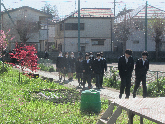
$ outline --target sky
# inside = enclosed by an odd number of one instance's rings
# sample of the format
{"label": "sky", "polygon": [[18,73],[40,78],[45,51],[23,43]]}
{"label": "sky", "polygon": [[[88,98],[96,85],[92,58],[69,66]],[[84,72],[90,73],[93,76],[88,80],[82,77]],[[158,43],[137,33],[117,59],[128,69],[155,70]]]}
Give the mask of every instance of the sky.
{"label": "sky", "polygon": [[[0,0],[5,6],[7,9],[12,8],[18,8],[22,6],[28,6],[39,10],[47,3],[53,5],[51,6],[56,5],[58,10],[58,15],[59,13],[60,18],[62,18],[66,15],[68,15],[72,12],[76,11],[78,8],[78,0]],[[112,8],[113,13],[114,11],[114,0],[80,0],[80,8]],[[115,0],[116,2],[115,13],[116,13],[115,15],[121,11],[122,11],[125,6],[126,6],[127,9],[135,9],[139,7],[140,6],[145,5],[146,1],[147,0]],[[160,9],[165,11],[165,0],[148,0],[148,5],[151,5],[156,7]],[[2,10],[5,10],[3,9],[5,8],[1,7]],[[132,2],[133,1],[135,2]]]}

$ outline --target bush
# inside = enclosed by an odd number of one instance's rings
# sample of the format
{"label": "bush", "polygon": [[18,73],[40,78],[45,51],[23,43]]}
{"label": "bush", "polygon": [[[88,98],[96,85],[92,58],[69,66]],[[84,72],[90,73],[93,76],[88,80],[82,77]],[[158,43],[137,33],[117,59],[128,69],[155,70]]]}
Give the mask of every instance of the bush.
{"label": "bush", "polygon": [[165,95],[165,77],[160,77],[162,78],[159,78],[158,82],[156,81],[152,82],[148,84],[148,88],[147,92],[149,97],[159,97],[157,96],[164,97]]}

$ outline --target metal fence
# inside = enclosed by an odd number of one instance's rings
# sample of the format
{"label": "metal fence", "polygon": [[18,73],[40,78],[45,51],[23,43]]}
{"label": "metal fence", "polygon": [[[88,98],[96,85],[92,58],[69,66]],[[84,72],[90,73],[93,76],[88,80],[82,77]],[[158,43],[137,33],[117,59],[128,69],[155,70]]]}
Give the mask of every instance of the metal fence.
{"label": "metal fence", "polygon": [[[161,79],[165,77],[165,72],[159,71],[155,71],[149,70],[147,73],[146,77],[146,81],[147,83],[151,83],[151,82],[155,81],[159,82],[159,79]],[[121,80],[120,79],[118,71],[119,73],[118,68],[118,67],[113,66],[109,66],[108,65],[107,70],[106,74],[105,74],[107,78],[112,78],[112,75],[113,77],[115,72],[116,78],[117,80]],[[135,83],[135,70],[133,70],[131,81],[133,83]]]}

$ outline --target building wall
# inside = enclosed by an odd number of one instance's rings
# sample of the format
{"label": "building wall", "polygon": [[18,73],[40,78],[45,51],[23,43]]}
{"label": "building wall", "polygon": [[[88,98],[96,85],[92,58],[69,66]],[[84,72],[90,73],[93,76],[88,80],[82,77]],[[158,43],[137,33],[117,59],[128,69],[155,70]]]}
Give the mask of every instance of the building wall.
{"label": "building wall", "polygon": [[[80,47],[83,46],[85,47],[85,52],[88,52],[93,51],[91,52],[98,51],[110,51],[111,49],[111,18],[107,18],[107,17],[105,18],[82,18],[80,19],[80,23],[84,23],[84,30],[80,30]],[[56,40],[59,39],[66,39],[62,42],[59,40],[58,40],[58,44],[60,41],[62,44],[62,50],[64,51],[71,52],[69,51],[77,52],[78,50],[78,30],[60,30],[60,24],[63,24],[63,29],[64,27],[64,26],[63,22],[59,22],[61,23],[56,24],[56,28],[55,33],[56,33],[55,40]],[[105,45],[92,45],[92,40],[90,39],[105,39],[104,44]],[[78,19],[76,18],[69,18],[64,21],[66,23],[78,23]],[[65,48],[64,45],[64,41],[65,43]]]}
{"label": "building wall", "polygon": [[[40,21],[39,18],[41,16],[46,16],[46,15],[36,11],[32,10],[28,8],[23,8],[25,9],[20,9],[16,11],[9,12],[9,13],[11,17],[14,22],[14,25],[12,22],[9,17],[7,13],[3,13],[2,16],[2,28],[5,32],[9,30],[9,29],[11,30],[10,33],[12,36],[16,36],[15,37],[11,43],[14,44],[16,42],[21,42],[20,39],[20,37],[16,30],[17,20],[23,20],[31,22],[36,22]],[[29,34],[31,36],[27,42],[35,43],[38,42],[39,44],[39,31]],[[38,48],[36,49],[40,50],[40,46],[38,43]],[[13,47],[9,49],[13,49],[14,45],[10,45]]]}
{"label": "building wall", "polygon": [[[136,30],[138,31],[130,31],[132,32],[129,36],[129,38],[127,42],[126,43],[126,49],[132,49],[134,51],[144,51],[145,49],[145,33],[144,31],[140,31]],[[148,33],[147,44],[147,51],[155,51],[155,42]]]}

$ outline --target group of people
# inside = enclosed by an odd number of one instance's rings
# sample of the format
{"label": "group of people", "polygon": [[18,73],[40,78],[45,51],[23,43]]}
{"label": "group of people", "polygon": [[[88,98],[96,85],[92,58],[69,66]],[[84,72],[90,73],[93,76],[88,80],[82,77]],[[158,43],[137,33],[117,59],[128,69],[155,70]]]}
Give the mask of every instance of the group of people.
{"label": "group of people", "polygon": [[85,59],[82,54],[83,53],[79,53],[79,57],[76,59],[73,52],[70,53],[70,57],[68,52],[65,53],[63,57],[62,52],[59,52],[59,56],[57,58],[56,67],[56,71],[59,72],[59,79],[61,82],[62,78],[62,74],[64,78],[65,81],[65,75],[68,74],[68,79],[69,81],[73,80],[73,73],[77,72],[76,73],[76,76],[78,79],[79,86],[80,84],[84,87],[82,88],[85,88],[86,81],[88,84],[88,88],[90,89],[92,88],[92,84],[91,83],[93,78],[96,78],[96,86],[98,89],[102,88],[102,87],[104,72],[107,71],[107,65],[106,60],[107,59],[103,58],[103,52],[97,53],[97,55],[95,59],[94,56],[92,52],[88,53],[85,54]]}
{"label": "group of people", "polygon": [[[91,83],[93,78],[97,79],[96,80],[96,86],[98,89],[102,88],[104,72],[108,71],[107,70],[107,65],[106,60],[103,56],[103,52],[97,53],[96,58],[94,58],[94,56],[92,52],[88,53],[85,54],[85,58],[82,57],[84,56],[80,53],[78,58],[76,59],[73,52],[70,53],[70,57],[68,52],[65,53],[63,57],[62,52],[59,52],[59,56],[57,58],[56,69],[59,73],[59,79],[61,82],[62,78],[62,74],[64,78],[65,81],[65,75],[68,74],[68,79],[69,81],[73,80],[73,73],[77,72],[76,73],[76,77],[78,78],[78,83],[82,85],[84,89],[85,87],[86,81],[88,84],[88,88],[92,88],[92,84]],[[121,79],[121,83],[120,90],[119,98],[122,98],[122,94],[123,94],[125,89],[126,98],[129,98],[130,94],[131,80],[132,74],[134,67],[134,60],[132,56],[132,50],[128,49],[126,51],[125,49],[125,54],[119,58],[118,65],[119,75]],[[133,98],[137,97],[136,96],[136,92],[139,86],[141,81],[142,81],[143,89],[143,98],[146,98],[147,96],[146,76],[147,72],[149,69],[149,62],[147,59],[148,55],[148,51],[144,51],[143,53],[142,51],[142,58],[140,58],[136,61],[135,70],[135,84],[133,94]]]}
{"label": "group of people", "polygon": [[[121,79],[121,83],[120,90],[119,98],[122,98],[122,94],[124,93],[124,89],[125,89],[126,99],[128,99],[130,95],[130,91],[131,83],[132,72],[134,68],[134,60],[132,56],[132,50],[128,49],[125,51],[125,55],[124,55],[119,58],[118,65],[119,74]],[[141,81],[142,81],[143,89],[143,98],[145,98],[147,97],[147,93],[146,78],[147,71],[149,70],[149,61],[147,60],[148,54],[148,52],[147,51],[143,51],[142,54],[142,58],[140,58],[136,61],[135,70],[135,84],[133,92],[133,98],[137,97],[136,96],[136,92],[139,86]]]}

